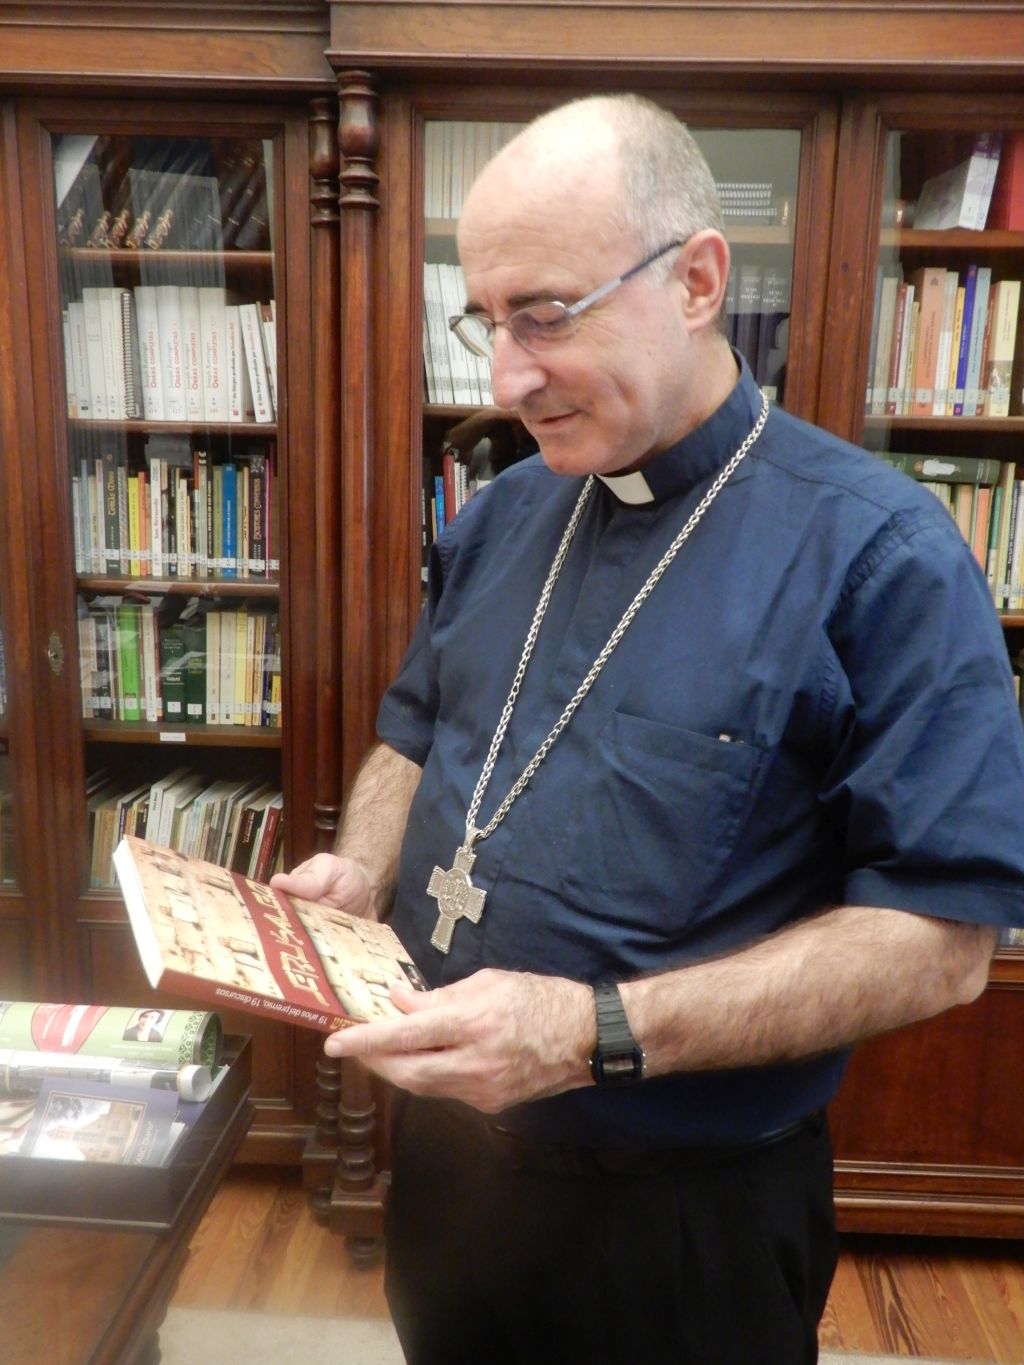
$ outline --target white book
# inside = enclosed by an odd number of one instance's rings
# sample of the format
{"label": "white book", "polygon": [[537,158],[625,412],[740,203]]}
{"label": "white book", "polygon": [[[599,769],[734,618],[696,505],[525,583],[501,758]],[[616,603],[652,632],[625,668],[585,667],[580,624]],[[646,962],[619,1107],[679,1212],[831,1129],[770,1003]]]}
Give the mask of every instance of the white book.
{"label": "white book", "polygon": [[467,349],[449,327],[448,319],[462,311],[464,306],[462,287],[456,266],[442,263],[438,268],[440,277],[446,340],[448,345],[449,361],[451,369],[453,396],[455,404],[470,405],[480,402],[475,367],[471,365],[471,356]]}
{"label": "white book", "polygon": [[940,320],[934,394],[932,412],[932,416],[944,416],[949,398],[949,374],[956,301],[959,278],[956,270],[950,269],[945,275],[943,306]]}
{"label": "white book", "polygon": [[275,299],[260,305],[262,322],[264,347],[270,384],[270,391],[272,408],[276,418],[278,413],[276,309]]}
{"label": "white book", "polygon": [[184,379],[184,367],[180,288],[176,285],[157,285],[156,292],[158,323],[162,362],[162,376],[165,420],[177,422],[187,421]]}
{"label": "white book", "polygon": [[905,400],[909,354],[912,347],[915,288],[914,284],[906,284],[903,317],[903,330],[899,356],[897,380],[895,390],[890,390],[890,401],[896,400],[896,415],[902,415],[905,410]]}
{"label": "white book", "polygon": [[180,287],[180,300],[186,420],[190,422],[202,422],[204,418],[203,371],[203,355],[200,324],[199,293],[197,286],[188,285]]}
{"label": "white book", "polygon": [[252,391],[243,343],[239,305],[229,304],[225,308],[225,345],[224,350],[226,369],[227,421],[232,422],[252,422],[256,420]]}
{"label": "white book", "polygon": [[220,697],[220,637],[221,611],[210,610],[206,617],[206,715],[208,724],[221,724]]}
{"label": "white book", "polygon": [[90,403],[93,417],[105,421],[109,416],[104,367],[102,327],[99,300],[100,290],[96,287],[84,287],[83,292],[83,302],[86,350],[89,378]]}
{"label": "white book", "polygon": [[162,481],[164,476],[162,458],[152,456],[149,461],[149,471],[148,486],[150,505],[149,511],[150,557],[150,572],[154,578],[161,578],[165,571],[163,550]]}
{"label": "white book", "polygon": [[62,335],[66,398],[66,413],[69,418],[76,418],[78,414],[72,346],[70,315],[68,307],[63,307],[62,312]]}
{"label": "white book", "polygon": [[135,286],[135,297],[141,370],[143,413],[147,421],[161,421],[165,418],[163,377],[158,315],[155,286]]}
{"label": "white book", "polygon": [[90,418],[92,414],[90,383],[85,335],[84,305],[81,300],[70,302],[68,306],[68,316],[76,414],[77,418]]}
{"label": "white book", "polygon": [[437,264],[426,262],[424,266],[424,304],[427,316],[427,327],[437,400],[440,404],[454,402],[451,371],[446,334],[447,327],[443,307],[439,269]]}
{"label": "white book", "polygon": [[255,303],[239,304],[239,318],[242,341],[251,389],[255,419],[256,423],[271,423],[273,418],[268,375],[262,337],[262,321],[259,305]]}
{"label": "white book", "polygon": [[223,286],[199,286],[200,326],[204,363],[204,420],[211,422],[224,422],[228,420],[225,358],[225,322],[226,292]]}
{"label": "white book", "polygon": [[155,842],[159,825],[163,795],[167,788],[173,786],[191,771],[187,766],[181,766],[173,770],[164,777],[153,783],[150,790],[150,797],[148,806],[145,833],[144,837],[150,842]]}

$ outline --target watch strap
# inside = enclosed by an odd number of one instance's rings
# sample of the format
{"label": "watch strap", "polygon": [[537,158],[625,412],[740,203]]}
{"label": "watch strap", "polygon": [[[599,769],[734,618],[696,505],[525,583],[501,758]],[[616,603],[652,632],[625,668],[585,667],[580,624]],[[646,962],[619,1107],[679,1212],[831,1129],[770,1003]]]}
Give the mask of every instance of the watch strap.
{"label": "watch strap", "polygon": [[644,1052],[637,1043],[630,1028],[618,986],[614,984],[593,987],[597,1028],[597,1042],[590,1063],[592,1077],[598,1086],[621,1086],[635,1084],[643,1078],[645,1062]]}

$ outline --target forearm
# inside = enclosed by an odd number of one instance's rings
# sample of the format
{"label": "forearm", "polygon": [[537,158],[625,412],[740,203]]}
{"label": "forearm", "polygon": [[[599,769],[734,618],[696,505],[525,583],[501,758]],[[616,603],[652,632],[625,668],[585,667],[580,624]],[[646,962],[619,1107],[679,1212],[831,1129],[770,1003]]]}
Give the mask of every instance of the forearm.
{"label": "forearm", "polygon": [[621,985],[621,993],[634,1034],[645,1049],[649,1074],[762,1065],[810,1056],[845,1046],[969,1001],[983,990],[996,936],[994,930],[887,910],[844,906],[794,926],[730,956]]}
{"label": "forearm", "polygon": [[421,768],[385,744],[378,744],[367,756],[354,781],[344,808],[334,849],[335,855],[353,859],[362,868],[371,884],[371,915],[378,919],[387,912],[393,898],[400,851],[410,807],[421,777]]}

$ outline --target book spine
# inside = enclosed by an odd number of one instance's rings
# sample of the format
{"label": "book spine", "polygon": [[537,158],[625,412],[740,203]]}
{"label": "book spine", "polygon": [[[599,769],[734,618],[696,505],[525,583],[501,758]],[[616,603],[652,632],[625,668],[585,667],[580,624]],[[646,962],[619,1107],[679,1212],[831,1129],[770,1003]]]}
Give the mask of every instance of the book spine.
{"label": "book spine", "polygon": [[973,263],[968,266],[965,279],[965,291],[962,323],[957,362],[956,378],[953,396],[953,416],[962,416],[964,405],[973,311],[978,267]]}

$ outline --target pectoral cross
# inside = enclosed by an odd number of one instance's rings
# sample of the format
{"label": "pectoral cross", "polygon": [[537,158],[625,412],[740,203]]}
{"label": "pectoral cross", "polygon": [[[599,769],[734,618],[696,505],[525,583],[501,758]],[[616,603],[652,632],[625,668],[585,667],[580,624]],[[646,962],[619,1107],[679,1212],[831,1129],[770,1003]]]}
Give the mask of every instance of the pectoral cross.
{"label": "pectoral cross", "polygon": [[463,917],[475,924],[480,920],[486,896],[484,891],[473,886],[470,877],[476,856],[468,841],[456,853],[452,868],[447,871],[438,866],[434,867],[427,889],[428,894],[437,899],[440,911],[437,923],[431,937],[431,944],[441,952],[448,954],[456,921]]}

